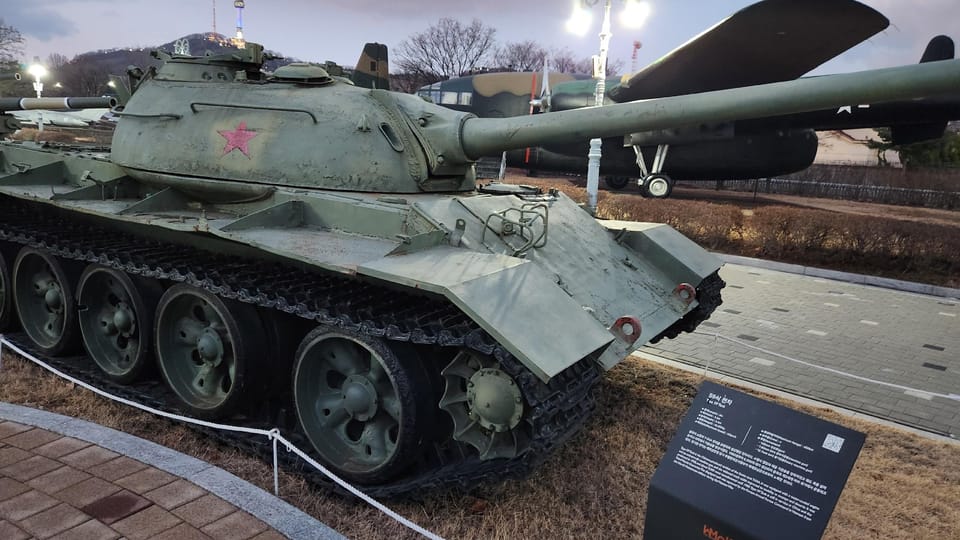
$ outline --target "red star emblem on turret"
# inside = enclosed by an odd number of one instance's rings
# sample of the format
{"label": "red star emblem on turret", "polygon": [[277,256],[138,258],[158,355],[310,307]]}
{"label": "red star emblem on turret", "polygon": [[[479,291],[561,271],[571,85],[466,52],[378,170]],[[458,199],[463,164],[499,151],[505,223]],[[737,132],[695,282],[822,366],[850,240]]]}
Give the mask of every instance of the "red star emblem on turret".
{"label": "red star emblem on turret", "polygon": [[226,155],[235,149],[239,149],[245,156],[250,157],[248,145],[249,141],[258,135],[255,131],[246,130],[246,121],[241,121],[236,129],[232,131],[224,130],[218,130],[218,133],[226,139],[226,143],[221,155]]}

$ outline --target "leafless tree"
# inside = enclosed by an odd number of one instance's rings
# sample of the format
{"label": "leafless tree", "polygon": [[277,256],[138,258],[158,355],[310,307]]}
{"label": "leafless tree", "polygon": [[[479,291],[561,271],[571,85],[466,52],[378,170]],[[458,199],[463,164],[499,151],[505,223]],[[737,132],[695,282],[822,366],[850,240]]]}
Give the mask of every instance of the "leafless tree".
{"label": "leafless tree", "polygon": [[51,53],[48,57],[46,63],[46,67],[52,71],[56,71],[65,65],[69,63],[69,58],[63,54],[57,53]]}
{"label": "leafless tree", "polygon": [[468,25],[451,18],[441,18],[438,23],[419,33],[414,34],[397,46],[397,65],[400,71],[433,82],[447,78],[454,77],[483,65],[490,60],[495,46],[495,29],[485,25],[476,18]]}
{"label": "leafless tree", "polygon": [[8,63],[15,62],[22,53],[22,47],[24,40],[19,30],[11,26],[6,25],[1,17],[0,20],[0,63]]}
{"label": "leafless tree", "polygon": [[[593,63],[592,58],[583,58],[577,59],[570,50],[565,48],[550,52],[550,57],[553,70],[566,73],[579,73],[592,74],[593,70]],[[623,60],[610,60],[608,57],[606,75],[610,77],[617,75],[623,70]]]}
{"label": "leafless tree", "polygon": [[[551,68],[556,71],[566,73],[583,73],[582,71],[578,71],[577,68],[580,61],[575,58],[571,50],[567,48],[555,50],[550,53]],[[590,73],[589,69],[586,73]]]}
{"label": "leafless tree", "polygon": [[87,55],[79,55],[58,69],[58,78],[62,85],[62,91],[68,95],[85,96],[93,96],[102,95],[107,89],[106,85],[111,71],[93,56]]}
{"label": "leafless tree", "polygon": [[499,67],[508,68],[514,71],[538,71],[542,70],[547,51],[541,46],[533,41],[528,40],[526,41],[510,43],[498,49],[494,58],[494,63]]}

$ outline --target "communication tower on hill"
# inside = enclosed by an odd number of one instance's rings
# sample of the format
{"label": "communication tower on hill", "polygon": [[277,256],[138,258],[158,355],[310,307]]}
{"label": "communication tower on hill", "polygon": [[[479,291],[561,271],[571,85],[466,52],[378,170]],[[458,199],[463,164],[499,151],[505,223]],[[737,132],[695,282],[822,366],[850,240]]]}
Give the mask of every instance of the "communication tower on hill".
{"label": "communication tower on hill", "polygon": [[243,28],[242,13],[245,6],[244,0],[235,0],[234,5],[237,10],[237,14],[236,33],[235,37],[231,39],[231,43],[238,48],[245,48],[245,41],[243,37]]}

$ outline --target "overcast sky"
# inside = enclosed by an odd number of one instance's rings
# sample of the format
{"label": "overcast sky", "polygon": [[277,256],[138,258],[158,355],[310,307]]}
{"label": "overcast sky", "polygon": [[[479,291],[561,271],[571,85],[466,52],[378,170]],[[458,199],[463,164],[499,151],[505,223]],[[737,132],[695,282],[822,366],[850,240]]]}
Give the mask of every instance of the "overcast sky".
{"label": "overcast sky", "polygon": [[[444,16],[468,22],[475,17],[496,30],[499,43],[532,40],[550,48],[569,47],[579,58],[595,54],[598,44],[600,5],[593,9],[595,21],[591,32],[582,38],[564,32],[564,22],[569,16],[573,0],[247,0],[243,14],[246,39],[262,43],[268,48],[304,60],[319,61],[332,60],[352,67],[364,42],[379,41],[392,48],[412,34],[424,30]],[[213,20],[213,0],[0,0],[0,16],[25,36],[24,61],[58,52],[70,57],[83,52],[116,47],[154,46],[191,33],[211,31]],[[887,30],[825,66],[819,73],[860,70],[916,62],[930,37],[943,33],[957,39],[960,28],[960,7],[957,0],[863,0],[889,18],[892,24]],[[638,62],[640,68],[753,1],[748,0],[652,0],[652,16],[641,30],[626,30],[614,20],[610,59],[620,59],[628,71],[633,40],[642,41]],[[232,36],[235,30],[236,11],[231,0],[216,0],[217,32]],[[614,14],[620,6],[619,0],[614,0]],[[811,40],[816,40],[815,29],[811,29]]]}

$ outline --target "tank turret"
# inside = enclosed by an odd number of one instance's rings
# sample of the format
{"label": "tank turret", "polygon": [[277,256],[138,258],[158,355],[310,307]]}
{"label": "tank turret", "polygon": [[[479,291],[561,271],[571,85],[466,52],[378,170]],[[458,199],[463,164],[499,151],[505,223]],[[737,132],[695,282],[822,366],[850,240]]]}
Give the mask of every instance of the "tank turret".
{"label": "tank turret", "polygon": [[960,60],[515,118],[485,119],[439,107],[411,95],[361,88],[317,65],[293,65],[268,74],[261,71],[262,48],[248,43],[246,50],[208,57],[158,55],[166,63],[141,75],[119,119],[109,155],[28,143],[0,142],[0,331],[19,323],[34,350],[47,357],[70,354],[81,345],[98,370],[77,368],[97,384],[130,383],[150,376],[155,365],[169,392],[148,384],[128,388],[170,410],[202,418],[275,425],[292,438],[308,441],[319,461],[378,496],[450,486],[465,488],[482,481],[527,473],[581,428],[595,405],[592,390],[601,375],[643,344],[692,332],[721,304],[720,260],[664,224],[596,220],[562,193],[508,185],[476,186],[473,160],[502,150],[689,125],[936,95],[960,87]]}
{"label": "tank turret", "polygon": [[[127,105],[111,152],[115,162],[134,171],[130,174],[158,184],[185,187],[184,178],[198,176],[226,182],[257,182],[312,189],[403,193],[469,191],[475,188],[473,163],[477,158],[507,150],[688,125],[817,110],[849,103],[874,103],[940,93],[958,85],[957,63],[943,62],[840,76],[820,77],[747,88],[527,116],[491,119],[442,108],[411,95],[358,88],[343,79],[329,76],[322,69],[288,66],[267,77],[252,76],[259,54],[245,56],[176,57],[160,68],[152,80],[143,81]],[[224,158],[236,149],[243,159]],[[144,162],[144,148],[150,148],[149,163]],[[209,150],[218,146],[225,149],[220,155]],[[186,159],[194,151],[197,159]]]}

